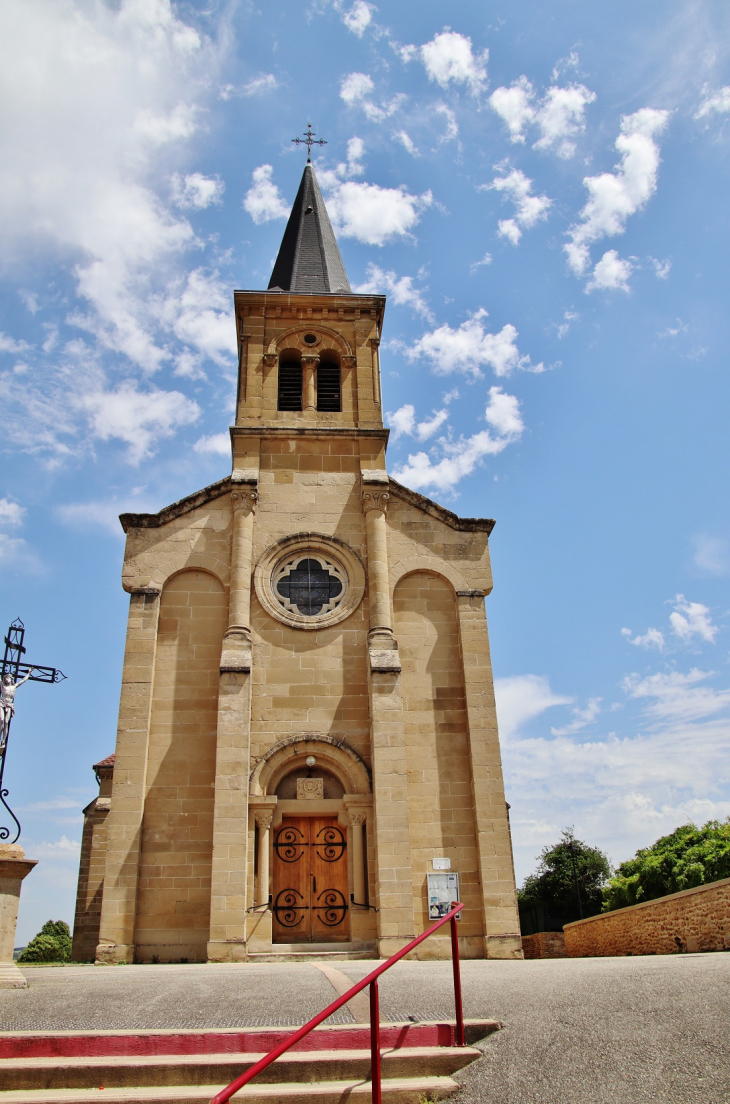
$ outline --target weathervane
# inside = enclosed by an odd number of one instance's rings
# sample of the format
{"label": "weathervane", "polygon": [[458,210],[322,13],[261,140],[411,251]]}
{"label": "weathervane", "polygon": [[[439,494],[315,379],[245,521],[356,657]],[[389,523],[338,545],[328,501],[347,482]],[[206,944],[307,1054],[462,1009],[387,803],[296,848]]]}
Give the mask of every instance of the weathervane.
{"label": "weathervane", "polygon": [[312,136],[316,133],[311,130],[311,123],[308,123],[308,129],[304,138],[297,137],[291,140],[296,144],[306,144],[308,152],[307,162],[311,164],[311,147],[316,144],[322,145],[327,144],[327,141],[322,139],[316,139]]}
{"label": "weathervane", "polygon": [[[43,666],[31,665],[21,660],[26,650],[23,644],[25,631],[24,624],[19,618],[10,625],[7,636],[4,638],[5,650],[0,671],[0,800],[17,826],[17,833],[11,843],[17,842],[21,832],[20,823],[5,800],[9,791],[3,787],[3,777],[11,723],[15,712],[15,695],[19,687],[29,680],[48,683],[55,683],[67,678],[59,669]],[[0,841],[6,841],[11,834],[11,828],[0,826]]]}

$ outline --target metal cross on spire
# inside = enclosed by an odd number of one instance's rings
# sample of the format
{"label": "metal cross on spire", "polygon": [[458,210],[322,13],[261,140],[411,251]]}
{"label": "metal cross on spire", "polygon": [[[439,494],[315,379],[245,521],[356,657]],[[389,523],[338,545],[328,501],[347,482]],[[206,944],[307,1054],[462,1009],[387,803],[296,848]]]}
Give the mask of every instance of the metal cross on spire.
{"label": "metal cross on spire", "polygon": [[296,144],[306,144],[308,152],[307,162],[311,164],[311,147],[316,144],[322,145],[327,144],[327,141],[322,139],[314,139],[314,133],[311,128],[311,123],[308,123],[308,129],[304,138],[297,137],[291,140]]}
{"label": "metal cross on spire", "polygon": [[[0,801],[16,824],[17,831],[12,843],[17,842],[21,831],[20,823],[5,800],[9,791],[3,787],[3,778],[10,728],[15,711],[15,695],[19,687],[29,680],[48,683],[60,682],[66,677],[60,670],[45,666],[30,665],[23,658],[26,650],[23,644],[25,629],[23,622],[17,618],[10,626],[7,635],[4,639],[5,650],[0,669]],[[0,841],[7,841],[12,829],[0,825]]]}

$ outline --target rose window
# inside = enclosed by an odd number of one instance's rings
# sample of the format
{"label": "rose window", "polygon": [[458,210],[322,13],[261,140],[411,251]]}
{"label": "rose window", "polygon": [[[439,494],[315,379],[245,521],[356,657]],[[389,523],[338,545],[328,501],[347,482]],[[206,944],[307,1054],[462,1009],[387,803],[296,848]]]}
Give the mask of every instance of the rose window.
{"label": "rose window", "polygon": [[277,566],[272,581],[273,593],[284,609],[308,618],[328,613],[336,609],[344,597],[347,587],[347,578],[342,567],[333,560],[322,555],[308,554],[288,557]]}

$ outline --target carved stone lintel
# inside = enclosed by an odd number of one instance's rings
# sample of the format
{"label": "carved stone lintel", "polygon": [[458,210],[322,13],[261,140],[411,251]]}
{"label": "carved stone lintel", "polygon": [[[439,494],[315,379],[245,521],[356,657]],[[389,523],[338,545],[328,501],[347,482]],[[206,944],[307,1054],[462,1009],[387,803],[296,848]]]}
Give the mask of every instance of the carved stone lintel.
{"label": "carved stone lintel", "polygon": [[252,489],[256,489],[258,482],[258,477],[259,473],[258,468],[234,468],[230,477],[232,486],[241,485],[252,485]]}
{"label": "carved stone lintel", "polygon": [[270,828],[273,819],[274,811],[269,809],[263,809],[254,813],[256,825],[262,830],[266,830]]}
{"label": "carved stone lintel", "polygon": [[369,490],[362,491],[362,508],[365,513],[371,510],[379,510],[385,513],[390,496],[388,492]]}
{"label": "carved stone lintel", "polygon": [[457,597],[482,598],[486,597],[486,592],[482,589],[474,589],[470,590],[456,590]]}
{"label": "carved stone lintel", "polygon": [[133,587],[129,589],[129,593],[133,595],[138,595],[159,597],[161,593],[161,587],[150,585],[147,586]]}
{"label": "carved stone lintel", "polygon": [[389,477],[386,469],[361,469],[361,477],[363,489],[371,489],[368,485],[373,484],[385,488],[389,487]]}
{"label": "carved stone lintel", "polygon": [[235,489],[231,491],[231,501],[233,509],[236,513],[240,513],[247,515],[251,513],[255,513],[256,505],[258,498],[258,493],[249,489],[244,489],[241,485]]}
{"label": "carved stone lintel", "polygon": [[355,368],[357,364],[357,359],[355,355],[341,355],[341,366],[343,370],[351,370]]}

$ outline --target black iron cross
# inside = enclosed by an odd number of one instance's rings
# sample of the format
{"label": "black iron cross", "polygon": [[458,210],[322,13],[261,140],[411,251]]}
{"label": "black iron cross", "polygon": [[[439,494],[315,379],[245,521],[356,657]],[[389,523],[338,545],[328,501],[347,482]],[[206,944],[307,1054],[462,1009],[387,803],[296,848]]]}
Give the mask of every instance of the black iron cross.
{"label": "black iron cross", "polygon": [[[31,665],[23,658],[26,650],[23,644],[25,632],[24,623],[18,618],[10,626],[7,635],[4,639],[5,649],[0,672],[0,680],[5,688],[2,697],[2,709],[0,713],[0,801],[14,821],[18,831],[11,843],[17,842],[21,832],[20,823],[5,800],[9,791],[3,787],[3,777],[11,723],[14,713],[14,694],[8,694],[8,687],[14,689],[25,681],[35,681],[47,683],[55,683],[67,678],[60,670],[47,666]],[[0,841],[7,841],[13,829],[0,825]]]}
{"label": "black iron cross", "polygon": [[314,144],[318,144],[321,146],[328,143],[327,141],[322,139],[316,139],[312,136],[316,133],[311,130],[311,123],[308,123],[308,129],[304,138],[297,137],[291,140],[296,144],[306,144],[308,152],[308,163],[311,163],[311,148]]}

